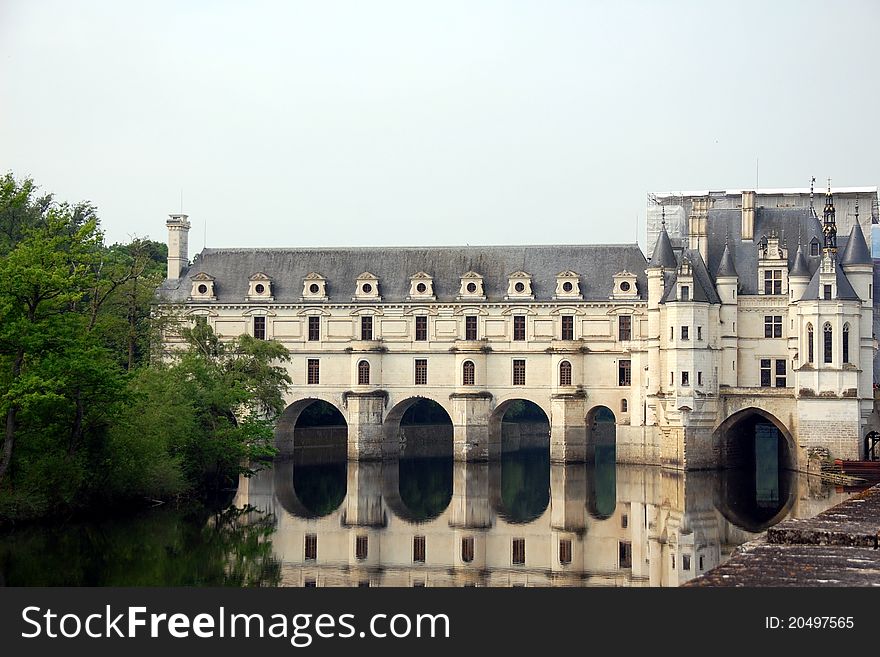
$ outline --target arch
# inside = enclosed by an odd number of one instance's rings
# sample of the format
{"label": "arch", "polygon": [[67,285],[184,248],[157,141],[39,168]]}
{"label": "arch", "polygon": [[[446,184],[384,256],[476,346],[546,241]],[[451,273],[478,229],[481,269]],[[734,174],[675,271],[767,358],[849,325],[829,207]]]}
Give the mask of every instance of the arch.
{"label": "arch", "polygon": [[475,366],[474,362],[470,360],[467,360],[462,363],[462,386],[471,386],[475,385]]}
{"label": "arch", "polygon": [[[546,448],[549,449],[550,415],[542,405],[531,399],[523,397],[511,397],[497,404],[489,418],[489,443],[500,447],[502,451],[506,448],[519,447],[525,444],[543,448],[546,441]],[[504,419],[510,410],[516,413],[519,420],[513,420],[519,424],[529,424],[528,430],[525,434],[520,431],[517,441],[512,440],[511,431],[505,431]],[[508,425],[512,418],[508,417]]]}
{"label": "arch", "polygon": [[751,533],[759,533],[777,524],[789,515],[797,497],[796,473],[786,470],[780,472],[777,500],[760,500],[757,496],[754,481],[744,470],[725,470],[719,473],[717,500],[716,508],[727,521],[739,528]]}
{"label": "arch", "polygon": [[489,463],[489,499],[492,508],[499,517],[512,524],[528,524],[540,518],[550,506],[550,468],[549,449],[539,449],[531,448],[502,452],[500,460]]}
{"label": "arch", "polygon": [[616,447],[616,417],[613,411],[609,407],[602,405],[597,405],[590,409],[586,416],[587,434],[587,441],[588,449],[603,448],[612,448]]}
{"label": "arch", "polygon": [[842,363],[850,363],[850,326],[848,322],[844,323],[842,331]]}
{"label": "arch", "polygon": [[738,467],[741,463],[741,450],[735,444],[731,450],[731,441],[738,437],[731,434],[737,426],[753,417],[760,418],[773,425],[779,432],[778,439],[780,445],[784,446],[784,452],[780,454],[780,468],[790,470],[796,470],[796,443],[788,427],[773,414],[767,410],[754,406],[749,406],[732,414],[720,424],[713,434],[713,439],[720,448],[722,467]]}
{"label": "arch", "polygon": [[326,429],[323,433],[328,443],[337,443],[334,433],[339,434],[342,428],[347,430],[347,419],[344,413],[334,399],[329,396],[316,395],[291,402],[277,419],[274,433],[275,439],[275,447],[283,454],[292,453],[294,448],[300,445],[295,436],[297,425],[304,411],[314,404],[319,403],[325,408],[328,422],[323,425]]}
{"label": "arch", "polygon": [[358,362],[357,369],[358,381],[358,385],[370,385],[370,363],[366,360],[362,360]]}
{"label": "arch", "polygon": [[562,360],[559,364],[559,386],[572,386],[572,364],[567,360]]}
{"label": "arch", "polygon": [[450,412],[440,401],[427,396],[412,396],[404,399],[393,405],[386,415],[384,422],[384,428],[387,445],[401,444],[402,455],[411,456],[447,455],[452,453],[453,425]]}

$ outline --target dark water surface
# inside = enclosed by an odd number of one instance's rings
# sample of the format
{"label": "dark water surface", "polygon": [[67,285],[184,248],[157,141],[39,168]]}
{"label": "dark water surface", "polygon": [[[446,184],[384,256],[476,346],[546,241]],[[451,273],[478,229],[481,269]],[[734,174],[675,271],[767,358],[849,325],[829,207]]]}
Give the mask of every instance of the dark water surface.
{"label": "dark water surface", "polygon": [[719,472],[676,472],[655,467],[616,464],[613,446],[597,449],[594,463],[569,465],[550,464],[548,448],[525,441],[493,463],[457,463],[433,450],[405,450],[399,461],[348,463],[342,450],[306,449],[241,483],[232,500],[218,510],[183,510],[164,505],[123,518],[24,528],[0,535],[0,585],[182,586],[223,585],[238,586],[675,586],[719,564],[739,545],[786,517],[810,517],[850,496],[846,492],[805,475],[780,470],[773,448],[749,468]]}

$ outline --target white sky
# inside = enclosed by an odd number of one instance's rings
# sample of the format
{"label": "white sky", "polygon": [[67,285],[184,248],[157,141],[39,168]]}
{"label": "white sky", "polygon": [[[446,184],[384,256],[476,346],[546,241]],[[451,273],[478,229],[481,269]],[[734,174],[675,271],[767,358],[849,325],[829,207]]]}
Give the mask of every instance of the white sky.
{"label": "white sky", "polygon": [[227,2],[0,0],[0,170],[27,176],[65,200],[89,200],[97,205],[110,242],[146,235],[165,241],[165,216],[182,208],[191,217],[190,255],[202,247],[206,222],[208,246],[272,246],[630,242],[643,237],[647,191],[750,187],[758,176],[763,187],[799,187],[831,175],[835,186],[880,184],[877,123],[880,94],[877,45],[880,5],[876,0],[821,2],[598,2],[549,0]]}

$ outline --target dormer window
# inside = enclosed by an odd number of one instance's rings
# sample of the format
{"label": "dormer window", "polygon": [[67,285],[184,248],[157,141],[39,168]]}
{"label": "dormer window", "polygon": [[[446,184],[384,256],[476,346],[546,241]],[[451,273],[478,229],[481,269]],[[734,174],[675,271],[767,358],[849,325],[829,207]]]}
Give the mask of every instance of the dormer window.
{"label": "dormer window", "polygon": [[368,272],[364,272],[357,278],[356,283],[355,295],[352,300],[359,301],[381,301],[381,297],[379,293],[379,278]]}
{"label": "dormer window", "polygon": [[613,276],[614,284],[612,294],[612,299],[636,299],[638,296],[638,292],[636,279],[636,275],[626,270],[623,270]]}
{"label": "dormer window", "polygon": [[272,292],[272,282],[268,275],[262,272],[258,272],[249,277],[249,288],[247,298],[249,300],[257,300],[270,301],[274,299]]}
{"label": "dormer window", "polygon": [[324,277],[317,273],[311,272],[303,279],[303,291],[302,296],[303,300],[314,301],[323,301],[327,300],[326,287],[326,281]]}
{"label": "dormer window", "polygon": [[534,299],[531,286],[531,275],[523,271],[519,271],[509,275],[508,287],[506,299]]}
{"label": "dormer window", "polygon": [[209,301],[216,300],[214,289],[215,278],[203,272],[200,272],[191,277],[192,284],[191,295],[191,299],[195,301]]}
{"label": "dormer window", "polygon": [[758,256],[758,285],[760,294],[773,295],[788,294],[787,278],[788,274],[788,250],[781,246],[779,238],[774,232],[769,237],[765,237],[759,247]]}
{"label": "dormer window", "polygon": [[410,286],[409,298],[416,300],[435,300],[432,277],[428,274],[424,272],[419,272],[410,278],[411,283]]}
{"label": "dormer window", "polygon": [[554,299],[582,299],[579,282],[579,276],[576,272],[570,271],[564,271],[557,274],[556,279],[556,289]]}
{"label": "dormer window", "polygon": [[814,257],[819,255],[819,243],[818,239],[814,237],[811,241],[809,250],[810,256],[814,256]]}
{"label": "dormer window", "polygon": [[681,285],[680,288],[680,301],[690,301],[690,287],[687,285]]}
{"label": "dormer window", "polygon": [[483,280],[483,276],[473,271],[470,271],[461,276],[460,282],[459,299],[474,300],[485,300],[485,296]]}

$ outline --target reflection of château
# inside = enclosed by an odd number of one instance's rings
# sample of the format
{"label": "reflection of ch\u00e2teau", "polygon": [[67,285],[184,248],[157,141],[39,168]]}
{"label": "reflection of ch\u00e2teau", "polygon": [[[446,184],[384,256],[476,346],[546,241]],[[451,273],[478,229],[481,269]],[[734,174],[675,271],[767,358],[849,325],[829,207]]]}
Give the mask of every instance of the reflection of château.
{"label": "reflection of ch\u00e2teau", "polygon": [[[754,482],[739,482],[711,473],[675,471],[599,462],[592,464],[551,464],[526,453],[524,460],[481,463],[428,459],[421,474],[417,464],[395,461],[302,465],[292,460],[277,462],[275,468],[241,482],[236,505],[250,504],[277,517],[277,530],[272,539],[274,554],[282,563],[282,583],[291,586],[552,586],[675,586],[718,565],[735,547],[784,517],[810,516],[846,497],[841,493],[833,494],[814,478],[781,476],[773,496],[766,496]],[[549,471],[549,495],[546,488],[515,509],[522,463],[534,470],[524,478],[531,481]]]}
{"label": "reflection of ch\u00e2teau", "polygon": [[[501,450],[501,421],[513,402],[527,400],[539,405],[550,421],[550,457],[557,462],[589,460],[601,439],[616,443],[618,461],[692,469],[740,464],[755,450],[737,436],[775,439],[782,464],[806,470],[812,456],[827,449],[833,457],[859,458],[864,436],[876,421],[873,411],[873,267],[862,224],[869,228],[876,212],[876,189],[870,208],[840,217],[849,234],[837,236],[837,215],[829,183],[821,219],[811,204],[796,208],[763,193],[743,191],[738,204],[715,208],[712,194],[687,199],[681,244],[674,244],[662,222],[648,262],[637,245],[390,248],[205,249],[189,264],[187,215],[173,215],[169,221],[168,279],[159,290],[163,311],[179,310],[184,321],[206,321],[222,336],[249,335],[280,340],[291,352],[289,405],[279,423],[279,446],[290,447],[293,427],[302,411],[318,399],[338,409],[348,428],[348,455],[355,459],[395,457],[400,420],[417,399],[431,399],[444,409],[453,427],[455,457],[461,460],[493,459]],[[173,350],[180,342],[169,331],[165,347]]]}

